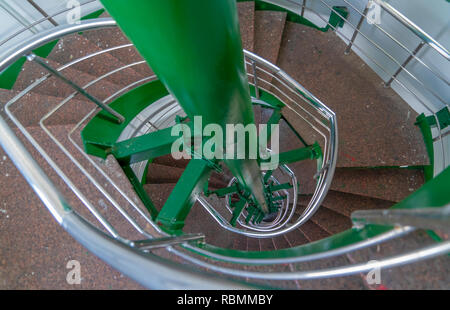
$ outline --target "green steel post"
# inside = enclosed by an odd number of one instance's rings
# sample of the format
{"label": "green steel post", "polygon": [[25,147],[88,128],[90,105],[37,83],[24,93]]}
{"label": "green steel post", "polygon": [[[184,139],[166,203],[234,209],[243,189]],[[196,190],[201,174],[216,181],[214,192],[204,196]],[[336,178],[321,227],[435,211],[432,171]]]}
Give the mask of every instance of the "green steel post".
{"label": "green steel post", "polygon": [[180,233],[184,225],[184,221],[196,199],[196,195],[203,191],[203,184],[207,181],[211,169],[206,161],[198,159],[192,159],[189,163],[158,215],[156,220],[158,224],[170,232]]}
{"label": "green steel post", "polygon": [[[254,122],[247,76],[245,70],[241,39],[239,29],[236,0],[213,1],[209,0],[156,0],[152,1],[132,0],[100,0],[106,9],[133,43],[171,93],[175,96],[186,113],[192,120],[194,116],[202,116],[204,125],[213,123],[218,124],[224,129],[226,124],[241,124],[246,125]],[[264,195],[260,169],[256,160],[227,160],[224,161],[243,186],[250,190],[263,211],[269,211]]]}

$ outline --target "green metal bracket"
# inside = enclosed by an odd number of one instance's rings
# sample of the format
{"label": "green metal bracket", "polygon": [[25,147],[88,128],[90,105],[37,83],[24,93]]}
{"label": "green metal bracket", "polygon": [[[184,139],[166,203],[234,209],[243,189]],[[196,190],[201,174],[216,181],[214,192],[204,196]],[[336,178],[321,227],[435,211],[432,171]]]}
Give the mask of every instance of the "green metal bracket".
{"label": "green metal bracket", "polygon": [[[450,109],[447,107],[445,107],[437,112],[436,113],[437,119],[438,119],[441,130],[445,129],[447,127],[450,125]],[[427,116],[426,119],[428,123],[431,127],[437,127],[436,117],[432,116]]]}
{"label": "green metal bracket", "polygon": [[159,81],[152,81],[136,88],[113,101],[109,106],[125,117],[125,121],[120,124],[112,122],[108,114],[103,111],[99,112],[86,126],[82,131],[81,135],[86,153],[99,157],[104,158],[111,153],[113,147],[123,131],[128,125],[140,112],[159,99],[169,94],[164,85]]}
{"label": "green metal bracket", "polygon": [[118,160],[121,165],[127,165],[166,155],[171,153],[172,144],[179,138],[176,136],[172,136],[172,127],[159,130],[137,137],[133,138],[114,144],[110,149],[111,154]]}
{"label": "green metal bracket", "polygon": [[193,159],[189,163],[166,202],[160,211],[156,219],[158,225],[168,232],[181,235],[184,222],[190,210],[196,199],[196,195],[202,192],[203,186],[207,180],[211,170],[205,161],[201,160]]}
{"label": "green metal bracket", "polygon": [[126,166],[122,166],[122,168],[125,174],[129,180],[137,194],[149,212],[152,217],[153,221],[155,219],[158,214],[158,211],[150,198],[143,188],[141,183],[129,165],[124,165]]}
{"label": "green metal bracket", "polygon": [[420,128],[424,141],[430,163],[430,165],[424,166],[424,176],[426,181],[433,179],[434,171],[434,151],[433,140],[430,123],[425,115],[422,114],[417,117],[415,124]]}

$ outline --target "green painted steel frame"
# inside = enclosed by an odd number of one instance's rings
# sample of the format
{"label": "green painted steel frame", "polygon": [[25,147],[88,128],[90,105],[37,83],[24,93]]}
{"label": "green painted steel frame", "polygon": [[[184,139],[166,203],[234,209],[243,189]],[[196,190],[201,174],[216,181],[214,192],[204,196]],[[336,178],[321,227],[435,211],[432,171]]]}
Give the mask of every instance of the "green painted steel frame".
{"label": "green painted steel frame", "polygon": [[[253,259],[290,258],[304,256],[323,252],[336,249],[372,238],[389,231],[394,227],[374,225],[368,225],[363,228],[353,228],[318,241],[295,247],[271,251],[242,251],[222,248],[206,244],[200,245],[199,248],[217,254],[237,258]],[[433,179],[426,183],[418,190],[391,208],[396,209],[411,209],[427,207],[444,207],[450,203],[450,196],[448,193],[448,186],[450,183],[450,167],[449,167]],[[187,248],[200,255],[205,256],[204,252],[198,252],[193,248]],[[210,259],[217,259],[211,256]]]}

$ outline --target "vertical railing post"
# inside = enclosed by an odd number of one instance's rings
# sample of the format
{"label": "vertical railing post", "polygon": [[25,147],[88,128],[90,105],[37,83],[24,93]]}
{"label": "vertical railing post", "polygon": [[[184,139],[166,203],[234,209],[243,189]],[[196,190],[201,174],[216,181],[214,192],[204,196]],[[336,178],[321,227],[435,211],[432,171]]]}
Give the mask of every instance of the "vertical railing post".
{"label": "vertical railing post", "polygon": [[425,42],[421,42],[416,48],[408,57],[398,69],[392,76],[389,81],[385,83],[385,87],[390,87],[392,83],[400,73],[409,63],[422,48],[425,44]]}
{"label": "vertical railing post", "polygon": [[52,18],[37,4],[32,0],[27,0],[29,3],[31,5],[42,15],[51,23],[55,26],[58,26],[58,23]]}
{"label": "vertical railing post", "polygon": [[349,55],[354,42],[359,32],[363,22],[365,19],[369,9],[369,6],[367,5],[363,12],[355,30],[349,43],[346,48],[344,52],[345,55]]}
{"label": "vertical railing post", "polygon": [[256,62],[253,60],[251,60],[252,69],[253,73],[254,83],[255,89],[255,93],[256,99],[260,99],[260,95],[258,83],[258,79],[256,69]]}
{"label": "vertical railing post", "polygon": [[301,10],[301,17],[304,17],[305,8],[306,4],[306,0],[303,0],[303,2]]}

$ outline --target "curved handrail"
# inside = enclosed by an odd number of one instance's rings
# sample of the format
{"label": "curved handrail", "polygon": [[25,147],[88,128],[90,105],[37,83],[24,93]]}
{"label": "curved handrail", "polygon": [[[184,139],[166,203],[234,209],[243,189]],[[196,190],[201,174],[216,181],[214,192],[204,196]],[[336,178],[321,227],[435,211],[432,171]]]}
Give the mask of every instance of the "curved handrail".
{"label": "curved handrail", "polygon": [[[0,145],[2,146],[42,201],[58,222],[76,239],[95,254],[122,272],[148,287],[157,288],[173,288],[189,286],[193,288],[240,288],[246,288],[246,286],[193,271],[187,269],[162,260],[154,255],[146,255],[132,248],[121,240],[113,239],[79,217],[77,213],[71,209],[59,192],[2,118],[0,118]],[[92,29],[115,26],[115,22],[110,19],[98,19],[90,21],[85,21],[78,25],[71,25],[61,26],[39,34],[19,45],[8,53],[0,57],[0,70],[4,69],[26,54],[31,50],[39,46],[65,35]],[[444,244],[417,253],[417,255],[409,254],[400,256],[402,263],[431,257],[448,250],[448,245]],[[287,275],[282,275],[281,278],[307,278],[309,274],[318,277],[330,274],[325,271],[312,271],[306,273]],[[352,272],[367,270],[359,266],[345,266],[333,270],[332,275],[345,275],[350,268]],[[389,263],[398,264],[396,260],[389,259],[380,263],[384,266]],[[279,274],[266,275],[260,274],[256,277],[271,278]],[[119,259],[127,254],[127,260]],[[239,277],[246,276],[241,271]],[[152,273],[143,271],[151,269]]]}

